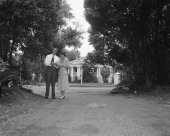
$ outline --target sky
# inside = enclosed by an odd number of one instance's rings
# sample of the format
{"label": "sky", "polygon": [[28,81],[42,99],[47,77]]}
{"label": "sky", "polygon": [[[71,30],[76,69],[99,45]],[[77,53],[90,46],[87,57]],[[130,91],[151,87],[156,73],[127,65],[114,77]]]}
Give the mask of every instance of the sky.
{"label": "sky", "polygon": [[[72,9],[72,11],[71,11],[74,16],[74,19],[71,21],[75,21],[79,23],[82,27],[83,31],[85,31],[85,32],[82,36],[85,38],[81,40],[82,44],[81,48],[77,49],[80,51],[81,55],[81,57],[85,57],[86,56],[88,52],[92,52],[94,49],[92,45],[89,45],[88,39],[89,35],[87,31],[90,26],[86,20],[85,21],[84,13],[84,9],[83,4],[84,6],[84,0],[66,0],[68,4],[69,4]],[[71,48],[69,49],[70,48],[65,48],[71,50]]]}

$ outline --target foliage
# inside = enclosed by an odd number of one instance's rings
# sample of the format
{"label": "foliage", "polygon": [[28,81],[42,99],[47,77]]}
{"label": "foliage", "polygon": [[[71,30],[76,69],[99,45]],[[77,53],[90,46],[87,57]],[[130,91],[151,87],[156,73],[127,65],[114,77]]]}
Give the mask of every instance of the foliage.
{"label": "foliage", "polygon": [[118,66],[119,68],[119,70],[121,70],[120,78],[120,82],[117,86],[118,89],[121,89],[123,87],[128,87],[130,91],[130,88],[132,92],[132,88],[134,85],[135,81],[134,76],[135,78],[133,71],[132,73],[133,70],[129,67],[125,67],[121,66],[123,67]]}
{"label": "foliage", "polygon": [[80,56],[80,52],[78,51],[76,52],[73,50],[70,51],[66,50],[65,53],[66,51],[66,55],[70,62],[71,61],[76,60],[76,56],[77,57],[79,58]]}
{"label": "foliage", "polygon": [[[5,82],[14,81],[15,81],[19,83],[20,79],[20,67],[17,67],[13,68],[15,67],[10,67],[1,63],[0,68],[1,69],[0,74],[0,98],[1,96],[1,84],[2,86]],[[7,67],[9,68],[6,68]]]}
{"label": "foliage", "polygon": [[105,66],[101,69],[101,75],[103,78],[104,83],[108,83],[107,77],[108,78],[110,74],[110,68],[109,68]]}
{"label": "foliage", "polygon": [[7,63],[9,62],[4,62],[0,57],[0,73],[3,72],[8,69],[9,64]]}
{"label": "foliage", "polygon": [[71,82],[71,77],[69,73],[68,77],[68,81]]}
{"label": "foliage", "polygon": [[90,39],[89,37],[90,44],[92,44],[95,50],[87,55],[88,59],[93,61],[94,63],[98,63],[104,65],[109,65],[114,66],[116,62],[121,63],[127,62],[129,57],[129,53],[126,48],[124,48],[118,44],[118,43],[114,41],[113,37],[110,38],[105,36],[101,34],[97,34],[92,31],[92,29],[89,30],[90,35]]}
{"label": "foliage", "polygon": [[2,73],[0,73],[0,82],[2,83],[6,81],[13,80],[19,81],[20,79],[20,73],[17,71],[14,72],[13,70],[10,70],[6,71]]}
{"label": "foliage", "polygon": [[18,49],[22,50],[24,53],[24,57],[32,60],[36,58],[40,55],[42,57],[48,54],[51,49],[51,45],[55,44],[55,46],[59,47],[61,46],[55,38],[58,32],[66,23],[66,19],[69,19],[73,17],[70,11],[71,10],[69,6],[65,0],[47,0],[49,1],[43,0],[5,0],[0,2],[0,19],[1,17],[0,24],[0,57],[2,57],[4,61],[8,61],[11,66],[12,58],[12,53]]}
{"label": "foliage", "polygon": [[74,83],[80,83],[81,81],[81,79],[80,79],[76,76],[74,80]]}
{"label": "foliage", "polygon": [[66,47],[66,46],[68,47],[72,47],[77,48],[81,47],[82,43],[81,42],[82,37],[83,39],[82,34],[84,33],[82,29],[78,26],[74,28],[73,26],[71,27],[70,25],[69,27],[63,28],[59,31],[58,32],[54,38],[53,43],[54,41],[54,45],[55,43],[59,49],[62,49]]}
{"label": "foliage", "polygon": [[[45,67],[44,63],[44,59],[47,54],[50,53],[52,45],[59,48],[59,52],[66,46],[79,48],[81,45],[80,39],[82,38],[81,35],[83,32],[78,24],[77,24],[75,28],[71,27],[65,27],[67,23],[66,24],[67,19],[73,18],[70,7],[65,0],[4,0],[0,2],[0,57],[2,57],[4,61],[8,61],[11,66],[20,65],[22,61],[22,78],[25,80],[31,80],[31,75],[34,71],[36,75],[40,74],[44,76]],[[24,55],[20,56],[19,61],[17,57],[13,55],[17,50],[21,50]],[[67,54],[71,59],[69,60],[75,59],[75,55],[72,51]],[[5,66],[4,68],[0,70],[6,70]]]}
{"label": "foliage", "polygon": [[134,82],[138,85],[142,85],[148,87],[154,84],[161,84],[166,83],[167,79],[164,77],[168,77],[167,76],[165,68],[167,66],[166,59],[166,50],[168,49],[167,40],[167,5],[167,0],[152,0],[148,1],[142,0],[141,1],[135,0],[132,1],[130,0],[85,0],[84,6],[85,8],[85,16],[91,27],[89,31],[90,35],[90,42],[94,47],[97,53],[102,55],[108,59],[110,64],[114,64],[114,61],[121,63],[130,68],[134,74],[135,79]]}
{"label": "foliage", "polygon": [[86,57],[86,61],[87,59],[90,63],[95,64],[102,64],[103,65],[108,64],[108,62],[107,64],[108,60],[102,53],[101,54],[102,50],[96,51],[96,50],[92,52],[89,52]]}
{"label": "foliage", "polygon": [[30,80],[31,78],[31,74],[34,73],[36,74],[36,78],[40,73],[44,78],[45,67],[46,68],[45,64],[40,62],[40,63],[35,62],[37,61],[31,61],[28,59],[24,59],[23,63],[22,72],[23,72],[22,75],[25,80]]}
{"label": "foliage", "polygon": [[15,52],[14,51],[12,57],[11,61],[11,65],[14,66],[20,66],[21,64],[22,59],[23,55],[22,57],[23,54]]}
{"label": "foliage", "polygon": [[82,67],[83,69],[83,82],[90,83],[97,83],[97,81],[98,83],[97,78],[94,71],[94,65],[88,63],[84,63]]}

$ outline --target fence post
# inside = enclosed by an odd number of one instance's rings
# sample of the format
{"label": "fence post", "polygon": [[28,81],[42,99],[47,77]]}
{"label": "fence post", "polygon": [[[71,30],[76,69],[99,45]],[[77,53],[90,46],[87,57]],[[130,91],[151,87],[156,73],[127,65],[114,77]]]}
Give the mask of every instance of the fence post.
{"label": "fence post", "polygon": [[83,82],[83,68],[81,71],[81,85]]}

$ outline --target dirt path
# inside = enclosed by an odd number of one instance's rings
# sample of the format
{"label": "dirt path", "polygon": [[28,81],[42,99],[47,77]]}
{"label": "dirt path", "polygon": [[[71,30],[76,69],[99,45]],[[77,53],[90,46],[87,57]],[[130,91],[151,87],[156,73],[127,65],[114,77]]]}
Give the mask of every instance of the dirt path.
{"label": "dirt path", "polygon": [[30,113],[21,115],[10,119],[4,123],[0,129],[0,136],[170,136],[170,108],[161,103],[159,104],[144,99],[134,98],[129,98],[125,96],[117,95],[108,95],[109,90],[101,89],[101,87],[99,93],[95,90],[87,91],[80,93],[68,93],[65,100],[61,100],[57,99],[52,101],[41,109],[35,112]]}

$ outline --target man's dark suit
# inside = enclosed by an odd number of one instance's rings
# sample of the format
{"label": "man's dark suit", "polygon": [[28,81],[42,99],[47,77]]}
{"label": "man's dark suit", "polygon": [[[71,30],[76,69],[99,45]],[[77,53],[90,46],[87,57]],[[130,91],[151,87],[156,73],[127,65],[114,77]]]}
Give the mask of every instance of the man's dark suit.
{"label": "man's dark suit", "polygon": [[[53,59],[49,58],[52,56],[49,56],[53,54],[51,54],[47,56],[45,61],[46,67],[47,65],[45,72],[46,89],[45,99],[46,98],[50,97],[49,96],[49,94],[50,84],[52,88],[52,98],[55,98],[55,84],[58,78],[58,69],[54,66],[51,65],[51,62],[55,62],[54,61],[54,54],[52,58]],[[49,60],[50,59],[51,59],[51,61],[50,63]],[[59,58],[56,56],[55,56],[55,57]]]}

